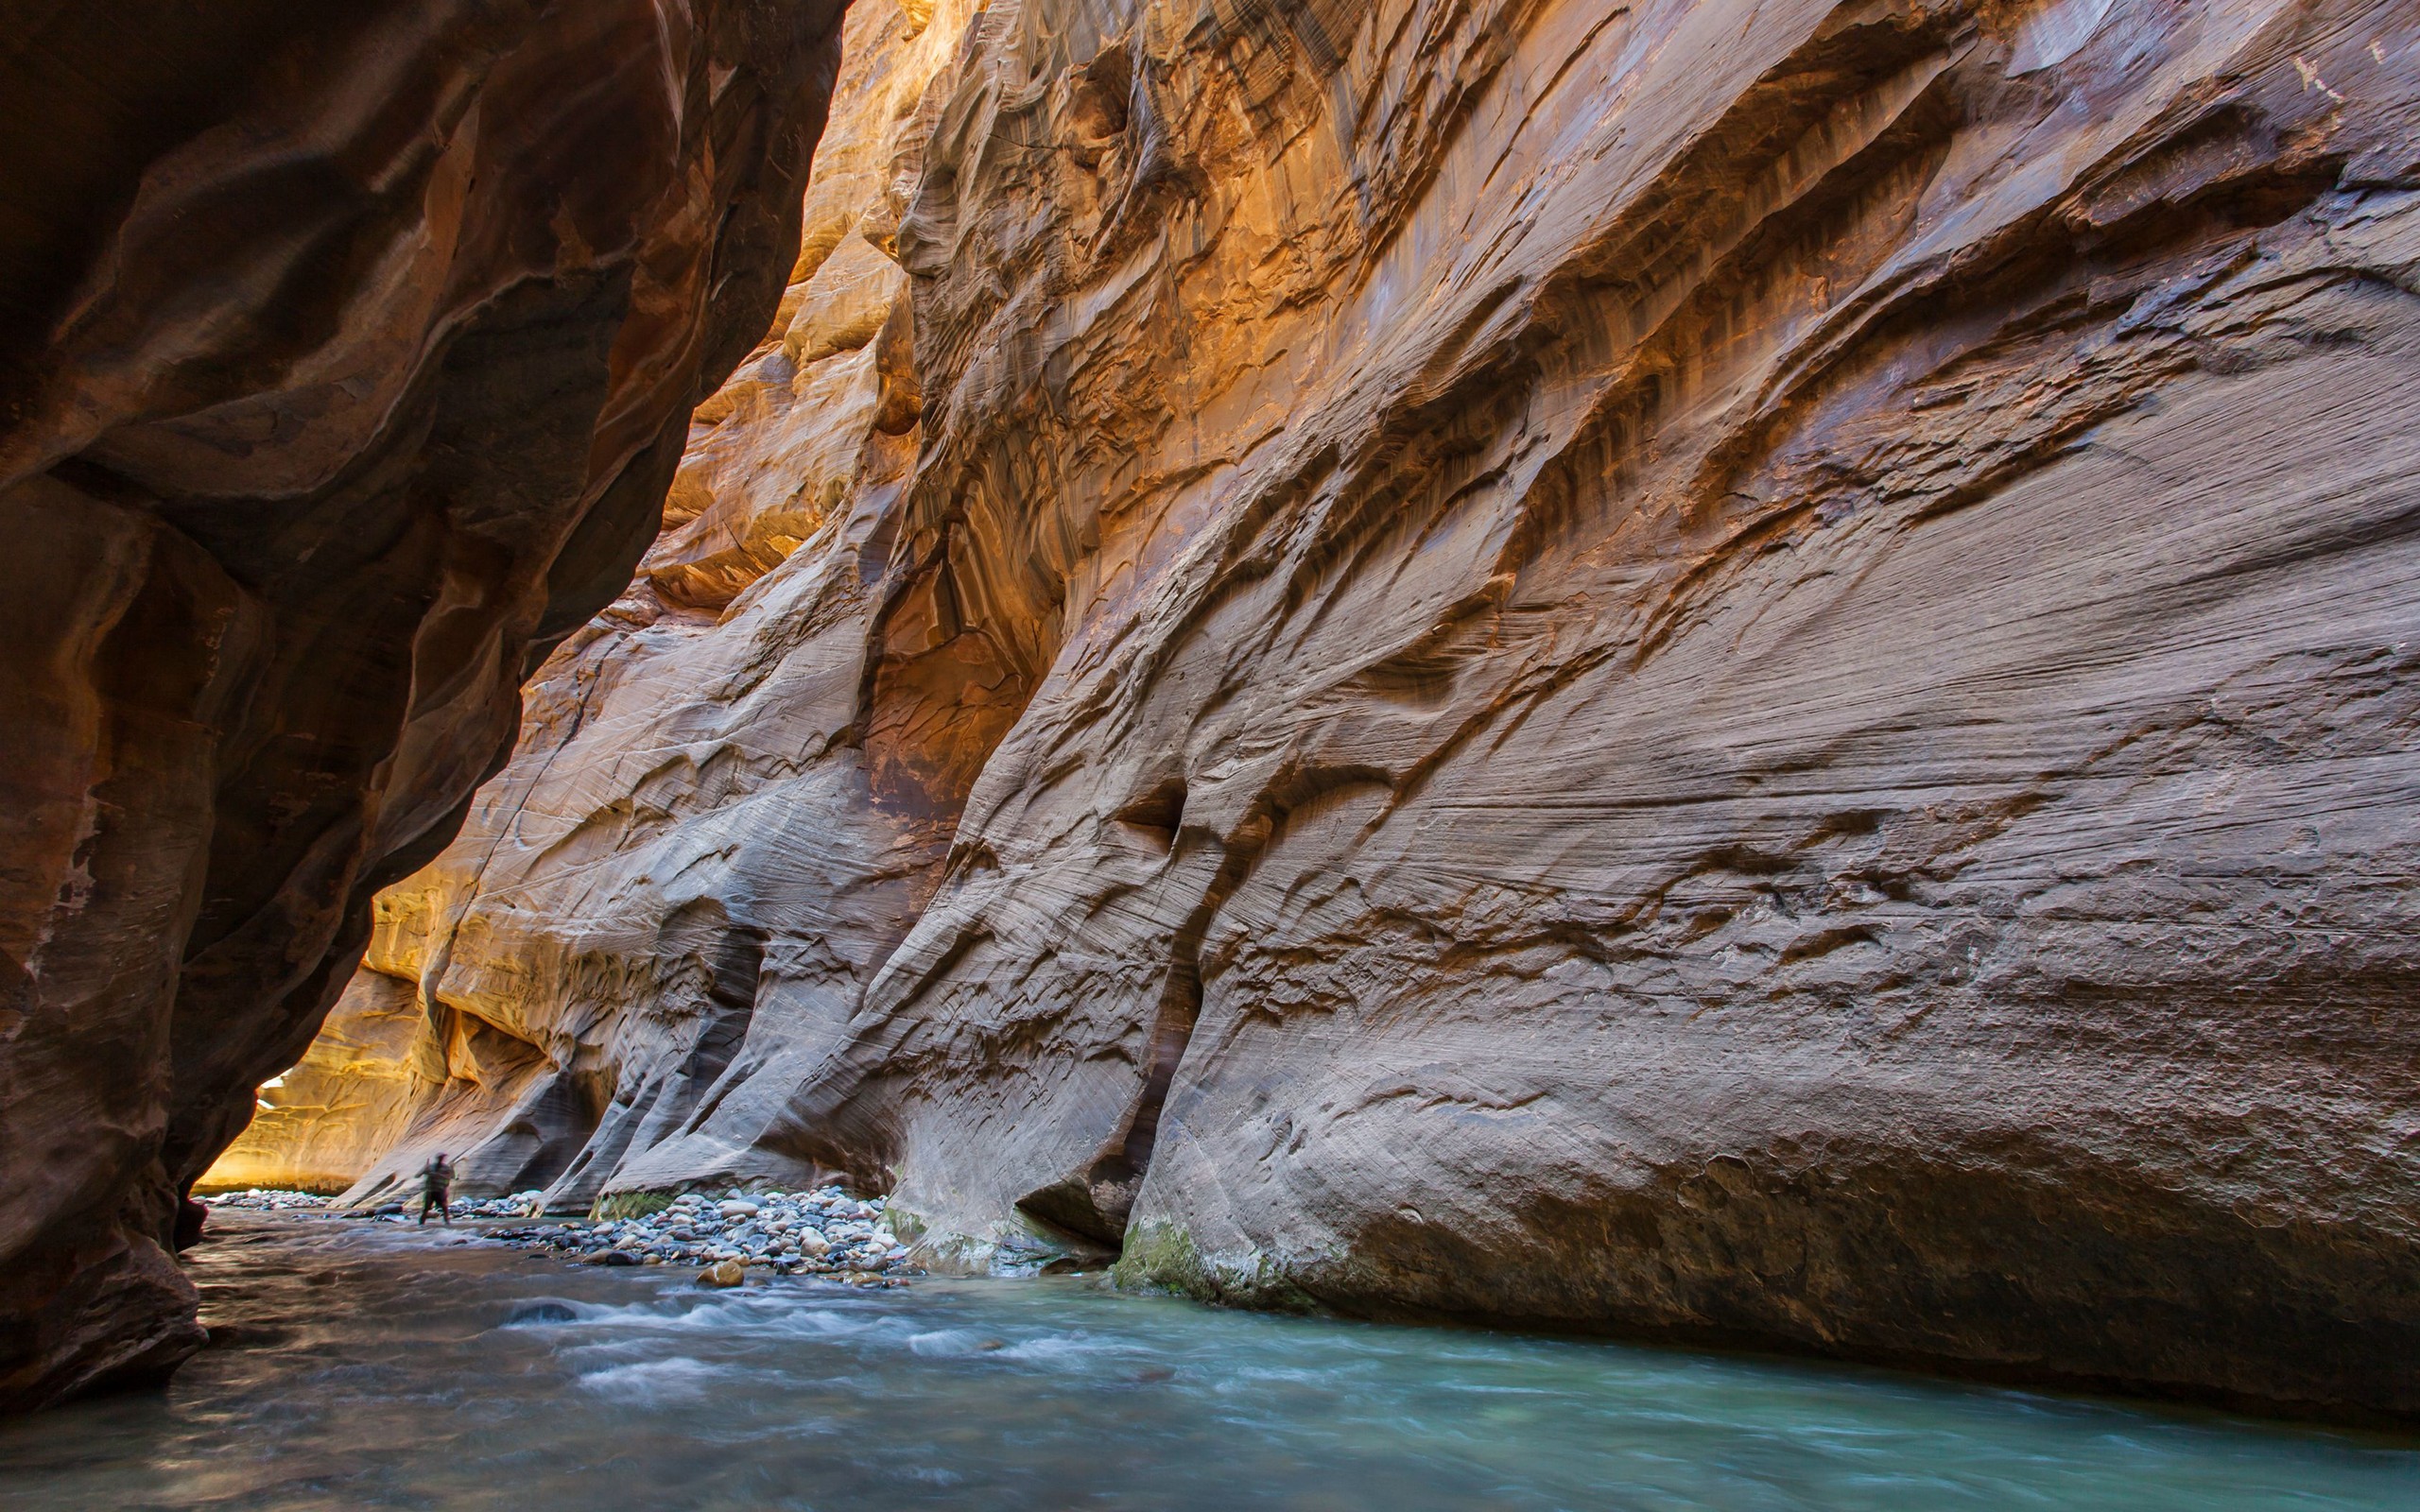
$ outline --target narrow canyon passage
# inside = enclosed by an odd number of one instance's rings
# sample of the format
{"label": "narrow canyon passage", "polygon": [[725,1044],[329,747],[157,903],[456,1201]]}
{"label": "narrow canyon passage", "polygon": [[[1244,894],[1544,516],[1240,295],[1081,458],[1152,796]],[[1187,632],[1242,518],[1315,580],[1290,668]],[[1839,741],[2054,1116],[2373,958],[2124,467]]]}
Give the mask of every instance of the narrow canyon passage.
{"label": "narrow canyon passage", "polygon": [[328,1219],[223,1214],[220,1238],[193,1253],[206,1324],[224,1337],[164,1394],[102,1400],[0,1428],[0,1498],[15,1512],[240,1506],[254,1512],[389,1506],[510,1512],[969,1507],[1055,1512],[1077,1506],[1152,1512],[1317,1512],[1333,1509],[1643,1512],[1958,1512],[2041,1506],[2066,1512],[2382,1512],[2420,1498],[2420,1450],[2365,1438],[2053,1397],[1947,1386],[1880,1372],[1496,1334],[1265,1317],[1115,1293],[1091,1278],[935,1281],[872,1295],[804,1280],[710,1294],[666,1271],[565,1269],[450,1236]]}
{"label": "narrow canyon passage", "polygon": [[[476,0],[141,4],[41,9],[0,63],[0,1412],[57,1409],[63,1435],[0,1428],[25,1497],[150,1503],[639,1503],[1385,1506],[2390,1505],[2411,1496],[2420,1417],[2420,13],[2405,0]],[[333,1198],[258,1217],[196,1198],[252,1187]],[[401,1229],[424,1190],[460,1204],[461,1233]]]}
{"label": "narrow canyon passage", "polygon": [[519,744],[443,853],[377,897],[366,955],[317,1043],[208,1179],[393,1197],[441,1150],[472,1196],[540,1190],[550,1211],[639,1211],[675,1192],[838,1180],[882,1194],[922,1266],[977,1275],[1080,1266],[1226,1302],[1757,1346],[2337,1417],[2420,1415],[2420,762],[2418,32],[2393,5],[1392,6],[1382,23],[1322,5],[1178,15],[1150,5],[863,2],[852,9],[796,269],[771,334],[698,412],[657,539],[628,593],[532,674]]}

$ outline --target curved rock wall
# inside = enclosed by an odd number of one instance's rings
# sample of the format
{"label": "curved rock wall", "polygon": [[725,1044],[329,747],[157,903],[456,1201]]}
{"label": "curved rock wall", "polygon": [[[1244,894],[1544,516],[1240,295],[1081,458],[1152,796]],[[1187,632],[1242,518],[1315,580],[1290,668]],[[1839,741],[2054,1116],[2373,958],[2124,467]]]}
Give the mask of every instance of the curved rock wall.
{"label": "curved rock wall", "polygon": [[475,803],[460,838],[424,871],[380,896],[366,960],[331,1020],[333,1032],[378,1022],[400,997],[417,1007],[417,1040],[376,1074],[409,1087],[404,1127],[327,1110],[358,1095],[307,1074],[261,1093],[268,1109],[210,1178],[214,1184],[322,1179],[324,1151],[348,1150],[358,1196],[397,1191],[433,1152],[455,1156],[468,1195],[548,1186],[554,1207],[584,1208],[605,1190],[711,1177],[735,1181],[795,1171],[795,1158],[766,1146],[796,1087],[832,1056],[868,983],[927,894],[949,828],[923,808],[876,801],[855,744],[868,625],[917,431],[906,275],[888,253],[915,180],[934,81],[956,56],[972,4],[915,8],[867,0],[849,12],[836,102],[805,202],[804,245],[770,335],[700,409],[658,539],[627,595],[559,649],[529,683],[520,746]]}
{"label": "curved rock wall", "polygon": [[253,1085],[297,1059],[360,954],[372,892],[428,860],[453,834],[470,793],[511,747],[524,671],[618,591],[656,531],[692,405],[744,356],[772,310],[797,242],[796,205],[836,65],[838,0],[645,0],[45,7],[18,18],[0,69],[0,513],[7,521],[0,709],[0,1407],[37,1405],[87,1387],[159,1374],[197,1346],[193,1291],[168,1258],[180,1196],[251,1116]]}
{"label": "curved rock wall", "polygon": [[2001,0],[1304,5],[1027,0],[975,16],[892,150],[908,209],[863,239],[910,275],[913,372],[884,367],[908,325],[890,271],[845,239],[781,346],[790,398],[849,360],[868,423],[842,486],[834,449],[788,449],[779,375],[735,387],[638,593],[556,658],[534,696],[547,710],[455,850],[386,901],[372,960],[432,1002],[415,1138],[514,1137],[493,1179],[556,1167],[557,1199],[815,1167],[885,1188],[936,1261],[1012,1268],[1119,1251],[1125,1277],[1228,1299],[1701,1338],[2341,1413],[2420,1414],[2420,1020],[2413,1017],[2420,730],[2420,24],[2385,0]]}

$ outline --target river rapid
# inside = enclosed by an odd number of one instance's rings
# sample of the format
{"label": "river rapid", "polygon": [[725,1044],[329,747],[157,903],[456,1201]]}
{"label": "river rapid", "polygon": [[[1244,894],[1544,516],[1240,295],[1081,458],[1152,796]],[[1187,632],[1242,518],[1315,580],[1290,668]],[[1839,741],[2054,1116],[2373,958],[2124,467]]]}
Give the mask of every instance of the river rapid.
{"label": "river rapid", "polygon": [[1559,1509],[1749,1512],[2055,1508],[2060,1512],[2420,1507],[2420,1450],[2406,1442],[1844,1368],[1581,1341],[1262,1316],[1116,1294],[1087,1279],[941,1280],[872,1293],[804,1279],[710,1292],[676,1268],[575,1268],[454,1234],[303,1216],[220,1215],[191,1259],[216,1341],[164,1391],[102,1399],[0,1427],[0,1503],[14,1512],[104,1508],[786,1509],[1288,1509],[1292,1512]]}

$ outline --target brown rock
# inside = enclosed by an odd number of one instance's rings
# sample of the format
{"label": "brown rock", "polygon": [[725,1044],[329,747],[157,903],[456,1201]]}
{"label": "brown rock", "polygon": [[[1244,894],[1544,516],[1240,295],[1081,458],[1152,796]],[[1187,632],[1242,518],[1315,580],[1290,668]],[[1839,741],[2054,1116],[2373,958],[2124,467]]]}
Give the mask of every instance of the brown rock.
{"label": "brown rock", "polygon": [[[914,187],[858,217],[911,277],[874,334],[831,233],[784,329],[864,368],[847,448],[752,406],[797,380],[769,365],[684,466],[695,488],[634,593],[545,669],[525,743],[455,849],[389,899],[371,965],[432,985],[424,1116],[504,1140],[539,1089],[593,1088],[596,1124],[557,1189],[839,1171],[885,1184],[924,1256],[1017,1270],[1121,1250],[1121,1275],[1228,1299],[1725,1341],[2351,1415],[2420,1415],[2419,761],[2420,22],[2394,4],[1852,3],[1153,8],[1034,0],[984,12],[893,150]],[[530,1080],[486,1076],[488,1033],[526,1045]],[[776,484],[839,475],[839,493],[811,507]]]}
{"label": "brown rock", "polygon": [[357,971],[348,983],[302,1061],[259,1090],[256,1113],[241,1137],[208,1171],[207,1185],[213,1189],[339,1190],[402,1137],[414,1111],[416,1089],[409,1056],[426,1018],[412,983],[375,971]]}
{"label": "brown rock", "polygon": [[[565,644],[530,682],[515,757],[475,801],[464,835],[429,868],[379,897],[365,965],[338,1008],[337,1024],[426,994],[411,1047],[354,1062],[344,1092],[294,1074],[212,1177],[241,1169],[246,1186],[301,1178],[310,1149],[354,1150],[355,1198],[400,1188],[435,1150],[455,1154],[466,1195],[548,1186],[550,1209],[585,1209],[602,1191],[813,1179],[796,1160],[766,1147],[795,1087],[838,1037],[890,947],[908,926],[948,829],[920,803],[899,811],[873,804],[851,732],[865,675],[865,626],[880,594],[884,540],[915,440],[914,400],[899,398],[912,324],[886,314],[887,335],[801,361],[785,349],[786,333],[843,320],[866,279],[829,276],[863,259],[837,242],[814,247],[814,227],[879,221],[925,129],[918,102],[957,54],[971,5],[941,6],[917,26],[890,0],[869,0],[850,11],[841,79],[805,205],[810,239],[786,321],[704,405],[659,539],[630,594]],[[351,1136],[315,1117],[306,1147],[289,1131],[288,1103],[361,1106]],[[371,1129],[386,1087],[406,1088],[408,1130]],[[890,286],[904,318],[906,275],[893,266]]]}
{"label": "brown rock", "polygon": [[5,520],[0,670],[0,1409],[160,1372],[200,1343],[190,1288],[165,1255],[181,1194],[251,1116],[253,1085],[297,1059],[358,956],[371,892],[434,855],[513,737],[521,671],[616,593],[652,535],[691,410],[762,332],[794,256],[797,200],[835,64],[837,4],[754,0],[212,6],[139,2],[22,17],[1,66],[0,520]]}
{"label": "brown rock", "polygon": [[746,1277],[745,1269],[738,1262],[726,1260],[702,1269],[698,1276],[698,1284],[713,1288],[735,1288],[744,1284]]}

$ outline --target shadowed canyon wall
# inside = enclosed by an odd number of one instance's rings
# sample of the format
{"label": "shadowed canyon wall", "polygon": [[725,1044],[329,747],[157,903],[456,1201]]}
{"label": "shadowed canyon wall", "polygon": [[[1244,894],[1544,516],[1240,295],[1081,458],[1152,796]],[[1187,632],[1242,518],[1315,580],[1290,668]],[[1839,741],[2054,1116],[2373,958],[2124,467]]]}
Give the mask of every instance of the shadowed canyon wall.
{"label": "shadowed canyon wall", "polygon": [[2355,0],[1795,0],[1769,5],[1063,0],[907,9],[859,5],[834,131],[849,167],[817,183],[786,319],[704,411],[638,586],[539,672],[522,743],[451,850],[389,894],[341,1018],[357,1041],[415,1002],[405,1103],[270,1090],[251,1170],[352,1145],[366,1194],[446,1147],[489,1189],[545,1184],[559,1206],[689,1183],[840,1174],[888,1192],[935,1263],[1013,1269],[1118,1254],[1121,1276],[1221,1299],[1724,1341],[2338,1413],[2420,1415],[2420,27],[2408,6]]}
{"label": "shadowed canyon wall", "polygon": [[[563,644],[528,685],[520,747],[476,799],[460,838],[424,871],[380,895],[364,966],[330,1018],[331,1033],[372,1040],[403,1012],[420,1022],[406,1055],[335,1074],[320,1056],[262,1095],[267,1108],[212,1181],[319,1179],[347,1158],[365,1195],[392,1190],[437,1150],[456,1156],[466,1194],[550,1187],[554,1206],[582,1207],[612,1188],[788,1175],[798,1160],[762,1147],[796,1088],[835,1055],[868,984],[930,894],[952,817],[917,795],[872,794],[854,729],[868,668],[866,632],[918,435],[906,276],[888,251],[913,190],[936,80],[957,55],[971,5],[917,9],[869,0],[849,12],[837,100],[805,201],[803,247],[772,333],[699,411],[658,539],[625,597]],[[407,1122],[357,1108],[369,1086],[409,1085]]]}
{"label": "shadowed canyon wall", "polygon": [[510,750],[525,674],[617,593],[654,536],[693,405],[744,356],[774,307],[798,241],[796,211],[837,62],[838,0],[474,0],[431,4],[241,2],[9,7],[0,78],[0,517],[6,520],[0,689],[0,1408],[39,1405],[85,1388],[157,1376],[199,1346],[194,1290],[169,1258],[183,1193],[251,1116],[254,1085],[298,1058],[360,956],[373,891],[422,866],[453,836],[471,793]]}

